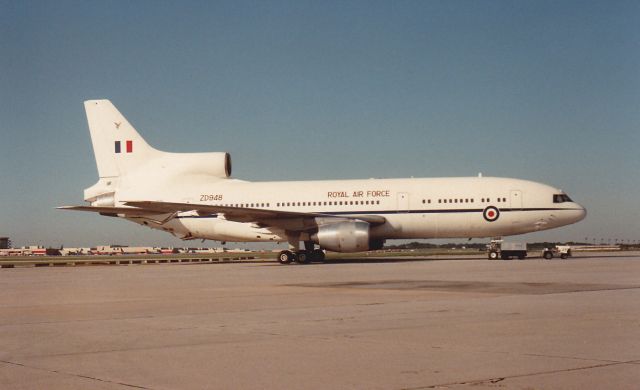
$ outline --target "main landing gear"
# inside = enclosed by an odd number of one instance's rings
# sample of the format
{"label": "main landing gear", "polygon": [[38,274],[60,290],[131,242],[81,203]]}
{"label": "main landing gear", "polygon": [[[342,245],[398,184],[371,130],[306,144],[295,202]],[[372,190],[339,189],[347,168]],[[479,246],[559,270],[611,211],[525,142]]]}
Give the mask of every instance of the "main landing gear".
{"label": "main landing gear", "polygon": [[[301,240],[301,236],[298,232],[298,234],[291,234],[288,236],[289,250],[284,250],[279,253],[278,258],[278,262],[282,264],[289,264],[296,261],[299,264],[307,264],[313,262],[323,262],[325,259],[325,254],[323,250],[315,248],[315,243],[307,237],[305,237]],[[304,243],[304,250],[299,249],[301,241]]]}
{"label": "main landing gear", "polygon": [[288,250],[284,250],[279,253],[278,258],[278,262],[282,264],[289,264],[293,262],[296,262],[300,264],[307,264],[313,262],[323,262],[325,259],[325,252],[319,249],[315,249],[310,251],[306,250],[294,251]]}

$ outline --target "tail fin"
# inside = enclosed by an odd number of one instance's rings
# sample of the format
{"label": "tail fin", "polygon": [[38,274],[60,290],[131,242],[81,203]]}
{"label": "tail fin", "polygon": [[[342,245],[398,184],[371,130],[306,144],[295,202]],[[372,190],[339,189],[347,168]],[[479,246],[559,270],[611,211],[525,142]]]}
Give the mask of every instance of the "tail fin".
{"label": "tail fin", "polygon": [[[144,199],[153,199],[153,190],[146,178],[153,177],[154,186],[170,186],[179,187],[188,180],[197,181],[228,178],[231,173],[231,161],[229,155],[223,152],[191,153],[171,153],[159,151],[149,146],[146,142],[109,100],[89,100],[84,102],[99,176],[98,182],[84,191],[84,199],[96,207],[108,207],[119,206],[123,187],[130,191],[147,191]],[[139,192],[132,199],[129,191],[127,200],[142,199]],[[147,185],[138,185],[143,181]]]}
{"label": "tail fin", "polygon": [[149,146],[146,142],[134,128],[109,100],[89,100],[84,103],[98,171],[100,178],[109,178],[122,176],[149,160],[158,155],[159,151]]}

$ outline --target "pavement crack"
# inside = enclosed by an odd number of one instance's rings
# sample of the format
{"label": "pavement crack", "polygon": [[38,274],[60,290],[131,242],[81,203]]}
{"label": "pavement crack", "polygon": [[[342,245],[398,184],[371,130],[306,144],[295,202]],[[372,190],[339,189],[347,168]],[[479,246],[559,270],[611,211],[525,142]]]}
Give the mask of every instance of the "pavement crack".
{"label": "pavement crack", "polygon": [[152,390],[152,389],[147,387],[121,382],[114,381],[91,376],[73,373],[57,370],[43,368],[29,365],[21,363],[3,360],[0,360],[0,363],[32,369],[51,373],[79,378],[87,379],[107,383],[114,384],[127,387],[139,389]]}
{"label": "pavement crack", "polygon": [[637,364],[637,360],[632,361],[626,361],[607,363],[564,369],[552,370],[535,372],[509,376],[489,378],[474,380],[468,380],[462,381],[415,387],[402,388],[402,390],[413,390],[432,389],[458,385],[479,385],[487,383],[496,383],[508,379],[530,377],[542,375],[578,371],[612,366],[626,364]]}
{"label": "pavement crack", "polygon": [[602,359],[586,358],[570,356],[557,355],[543,354],[529,353],[525,353],[521,355],[524,356],[542,357],[547,358],[554,358],[567,359],[587,361],[597,361],[605,363],[634,363],[632,362],[625,362],[614,360]]}

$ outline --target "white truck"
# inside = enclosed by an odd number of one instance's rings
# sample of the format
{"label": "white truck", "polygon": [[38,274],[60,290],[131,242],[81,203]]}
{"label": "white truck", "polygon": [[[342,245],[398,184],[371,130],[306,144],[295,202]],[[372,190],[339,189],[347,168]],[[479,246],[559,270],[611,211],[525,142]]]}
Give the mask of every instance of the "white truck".
{"label": "white truck", "polygon": [[522,260],[527,256],[527,243],[507,242],[502,241],[504,240],[492,240],[487,246],[488,258],[493,260],[500,258],[506,260],[516,257]]}
{"label": "white truck", "polygon": [[555,256],[559,256],[562,259],[566,259],[572,255],[571,246],[567,245],[557,245],[552,248],[544,248],[543,253],[543,258],[547,259],[551,259]]}

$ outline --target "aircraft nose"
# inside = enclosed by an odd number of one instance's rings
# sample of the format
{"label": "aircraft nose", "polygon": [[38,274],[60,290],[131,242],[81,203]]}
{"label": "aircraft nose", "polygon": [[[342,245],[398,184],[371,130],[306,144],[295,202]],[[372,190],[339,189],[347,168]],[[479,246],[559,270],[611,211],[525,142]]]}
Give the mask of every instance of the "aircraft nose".
{"label": "aircraft nose", "polygon": [[578,204],[579,208],[575,210],[575,214],[574,219],[575,217],[575,222],[578,222],[582,220],[586,217],[587,213],[587,211],[585,207]]}

